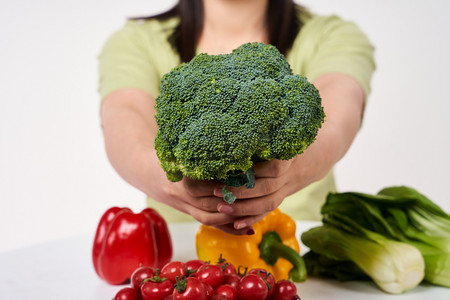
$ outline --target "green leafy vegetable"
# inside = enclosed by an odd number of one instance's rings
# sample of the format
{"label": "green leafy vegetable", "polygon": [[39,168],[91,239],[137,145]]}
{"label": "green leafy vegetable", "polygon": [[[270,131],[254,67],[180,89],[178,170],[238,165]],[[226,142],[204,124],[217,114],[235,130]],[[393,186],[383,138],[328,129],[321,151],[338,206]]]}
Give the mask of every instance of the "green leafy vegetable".
{"label": "green leafy vegetable", "polygon": [[450,216],[443,211],[440,207],[414,189],[409,187],[401,186],[385,188],[375,196],[359,193],[342,193],[330,194],[326,203],[321,210],[325,221],[323,222],[339,226],[342,222],[342,216],[346,215],[351,220],[369,230],[377,232],[389,238],[404,242],[414,246],[420,250],[425,260],[425,280],[434,284],[450,287]]}
{"label": "green leafy vegetable", "polygon": [[[327,227],[349,235],[352,244],[354,236],[368,233],[383,237],[385,239],[411,246],[420,251],[425,263],[424,280],[434,284],[450,287],[450,216],[428,198],[411,187],[400,186],[385,188],[376,195],[352,192],[342,193],[329,193],[326,203],[322,206],[323,224]],[[314,253],[305,258],[307,266],[315,270],[316,275],[330,277],[356,279],[360,274],[356,268],[352,278],[352,274],[346,274],[342,277],[332,268],[341,262],[335,257],[336,250],[331,247],[323,254],[318,244],[312,238],[308,237],[309,246]],[[398,262],[403,262],[409,253],[405,251],[398,256]],[[356,263],[353,257],[348,261]],[[324,238],[317,234],[317,239]],[[359,251],[353,248],[348,251]],[[373,258],[375,264],[380,264]]]}
{"label": "green leafy vegetable", "polygon": [[[305,254],[305,259],[309,275],[320,275],[325,273],[329,276],[336,275],[336,264],[329,263],[333,260],[350,265],[355,272],[354,276],[346,274],[347,278],[341,277],[337,278],[344,280],[356,279],[362,276],[361,271],[366,274],[383,290],[389,293],[398,294],[407,291],[416,286],[423,280],[424,274],[424,261],[420,252],[414,247],[407,244],[388,239],[381,235],[362,228],[357,226],[350,228],[350,231],[331,226],[325,225],[310,229],[302,234],[301,241],[314,252],[328,258],[328,268],[323,268],[325,265],[312,265],[311,261]],[[334,269],[331,273],[325,269]]]}

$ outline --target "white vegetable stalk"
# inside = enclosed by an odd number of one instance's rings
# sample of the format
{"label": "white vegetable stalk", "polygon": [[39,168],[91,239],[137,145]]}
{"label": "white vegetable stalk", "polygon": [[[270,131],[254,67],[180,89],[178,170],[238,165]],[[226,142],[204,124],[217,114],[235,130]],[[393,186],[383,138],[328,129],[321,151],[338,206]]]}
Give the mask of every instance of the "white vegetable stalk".
{"label": "white vegetable stalk", "polygon": [[356,236],[349,237],[347,241],[349,245],[346,252],[350,259],[356,263],[366,274],[370,276],[379,287],[387,293],[398,294],[405,292],[417,286],[423,280],[425,267],[423,256],[417,248],[407,244],[387,239],[383,236],[372,232],[368,233],[370,240]]}

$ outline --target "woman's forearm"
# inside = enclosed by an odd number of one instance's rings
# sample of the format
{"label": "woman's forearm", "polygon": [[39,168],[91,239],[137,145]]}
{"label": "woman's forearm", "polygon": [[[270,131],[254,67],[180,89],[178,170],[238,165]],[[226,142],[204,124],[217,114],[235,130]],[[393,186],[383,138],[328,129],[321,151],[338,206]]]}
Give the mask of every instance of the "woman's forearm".
{"label": "woman's forearm", "polygon": [[324,75],[318,78],[314,81],[314,85],[319,89],[326,117],[323,126],[319,131],[317,139],[317,143],[326,142],[328,147],[334,148],[329,153],[332,165],[340,160],[348,150],[360,128],[364,107],[364,93],[359,83],[354,79],[346,75],[337,73]]}
{"label": "woman's forearm", "polygon": [[148,182],[151,177],[150,172],[158,171],[159,167],[154,148],[154,140],[157,128],[154,119],[154,99],[143,91],[132,89],[125,89],[114,92],[106,98],[102,104],[101,113],[101,117],[106,150],[108,158],[114,168],[122,178],[130,184],[148,195],[151,191],[148,190]]}

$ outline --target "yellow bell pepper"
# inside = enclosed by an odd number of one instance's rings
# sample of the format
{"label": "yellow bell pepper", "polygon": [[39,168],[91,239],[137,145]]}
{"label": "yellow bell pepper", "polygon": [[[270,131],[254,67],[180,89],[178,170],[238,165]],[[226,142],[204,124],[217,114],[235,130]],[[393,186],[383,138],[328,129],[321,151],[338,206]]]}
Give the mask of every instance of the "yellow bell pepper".
{"label": "yellow bell pepper", "polygon": [[257,268],[263,268],[272,273],[276,280],[287,279],[297,282],[302,282],[306,280],[306,268],[303,259],[299,253],[299,244],[296,238],[296,226],[295,222],[291,217],[277,209],[270,213],[259,222],[254,224],[255,234],[251,235],[235,235],[229,234],[210,226],[201,225],[197,231],[196,236],[196,249],[198,258],[205,261],[215,262],[222,255],[223,259],[237,267],[241,266],[248,269]]}

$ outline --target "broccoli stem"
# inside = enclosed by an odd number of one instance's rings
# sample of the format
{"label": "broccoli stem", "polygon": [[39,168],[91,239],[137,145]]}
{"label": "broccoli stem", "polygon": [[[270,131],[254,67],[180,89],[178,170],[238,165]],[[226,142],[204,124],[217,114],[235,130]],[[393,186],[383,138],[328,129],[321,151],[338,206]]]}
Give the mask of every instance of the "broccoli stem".
{"label": "broccoli stem", "polygon": [[244,186],[247,188],[254,188],[255,184],[255,172],[253,168],[249,168],[245,173],[243,173],[235,175],[231,175],[224,181],[225,185],[222,189],[223,197],[224,201],[230,204],[235,203],[233,202],[237,199],[236,198],[232,192],[227,189],[227,186],[237,187]]}
{"label": "broccoli stem", "polygon": [[223,200],[229,204],[233,204],[236,199],[236,197],[232,192],[227,189],[227,186],[224,186],[222,189],[223,196]]}

